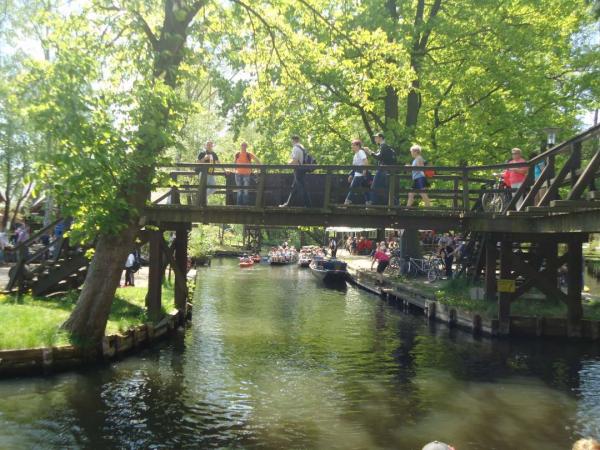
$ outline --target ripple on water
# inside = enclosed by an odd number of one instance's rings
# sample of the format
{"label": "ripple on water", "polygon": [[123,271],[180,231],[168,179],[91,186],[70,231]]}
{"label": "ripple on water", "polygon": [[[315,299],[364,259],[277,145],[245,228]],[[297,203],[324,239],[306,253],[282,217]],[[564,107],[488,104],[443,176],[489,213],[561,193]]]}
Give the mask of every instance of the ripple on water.
{"label": "ripple on water", "polygon": [[344,291],[324,289],[309,273],[292,267],[255,266],[251,271],[239,271],[234,261],[214,260],[212,268],[199,271],[192,327],[184,334],[138,356],[101,368],[57,376],[48,380],[32,379],[0,383],[0,448],[203,448],[418,449],[431,439],[448,440],[462,450],[565,449],[577,435],[598,434],[600,411],[600,368],[598,347],[533,341],[477,341],[467,334],[426,325],[421,317],[404,315],[373,296],[351,287]]}

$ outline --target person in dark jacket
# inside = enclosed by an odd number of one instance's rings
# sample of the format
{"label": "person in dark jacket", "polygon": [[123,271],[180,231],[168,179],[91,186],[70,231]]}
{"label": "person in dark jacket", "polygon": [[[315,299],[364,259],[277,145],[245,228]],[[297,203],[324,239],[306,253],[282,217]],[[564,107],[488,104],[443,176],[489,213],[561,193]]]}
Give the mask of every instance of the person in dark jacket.
{"label": "person in dark jacket", "polygon": [[332,237],[329,242],[329,248],[331,253],[331,257],[336,259],[338,244],[335,238],[336,237]]}
{"label": "person in dark jacket", "polygon": [[[378,168],[374,177],[369,194],[369,200],[366,205],[375,204],[385,204],[388,181],[388,173],[382,168]],[[396,157],[395,152],[385,141],[384,133],[379,133],[374,136],[374,139],[379,148],[377,153],[372,152],[369,148],[365,148],[369,156],[371,156],[377,160],[377,166],[390,166],[396,164]]]}

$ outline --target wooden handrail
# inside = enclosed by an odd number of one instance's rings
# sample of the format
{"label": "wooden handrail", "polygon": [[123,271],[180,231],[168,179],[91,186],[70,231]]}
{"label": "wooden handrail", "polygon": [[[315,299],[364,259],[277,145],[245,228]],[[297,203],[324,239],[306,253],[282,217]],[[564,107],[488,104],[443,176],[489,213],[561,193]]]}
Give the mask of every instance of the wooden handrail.
{"label": "wooden handrail", "polygon": [[42,236],[45,232],[57,225],[57,224],[63,220],[64,219],[60,218],[39,230],[29,238],[25,241],[18,244],[11,250],[15,251],[23,247],[29,246]]}

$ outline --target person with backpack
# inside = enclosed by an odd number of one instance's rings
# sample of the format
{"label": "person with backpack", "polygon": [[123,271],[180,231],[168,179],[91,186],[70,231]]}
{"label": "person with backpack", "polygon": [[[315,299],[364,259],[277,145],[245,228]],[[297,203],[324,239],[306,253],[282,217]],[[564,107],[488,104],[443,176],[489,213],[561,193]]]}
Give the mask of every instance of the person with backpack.
{"label": "person with backpack", "polygon": [[305,174],[309,171],[305,168],[299,167],[305,164],[314,164],[315,160],[311,157],[310,158],[305,148],[301,145],[299,136],[294,135],[291,140],[292,142],[292,150],[290,159],[288,164],[297,166],[294,170],[294,177],[290,193],[286,202],[278,206],[281,207],[288,207],[295,195],[302,197],[305,207],[311,207],[311,201],[305,185]]}
{"label": "person with backpack", "polygon": [[[380,132],[374,136],[375,143],[379,146],[379,150],[377,153],[373,153],[369,148],[364,148],[368,156],[370,156],[377,160],[377,166],[391,166],[396,164],[396,155],[394,149],[385,142],[384,134]],[[366,203],[367,205],[376,204],[385,204],[384,198],[388,181],[387,180],[388,176],[386,171],[380,168],[378,168],[374,176],[369,194],[369,199]]]}
{"label": "person with backpack", "polygon": [[[237,195],[237,205],[248,205],[248,190],[242,188],[250,186],[252,169],[245,167],[235,168],[235,181],[238,188]],[[234,163],[236,164],[253,164],[251,163],[261,164],[257,157],[254,154],[247,151],[248,145],[245,141],[241,143],[240,151],[235,154]]]}
{"label": "person with backpack", "polygon": [[125,281],[124,286],[128,286],[135,287],[134,280],[134,273],[138,271],[140,266],[139,260],[140,259],[136,258],[135,251],[131,251],[128,256],[125,265]]}
{"label": "person with backpack", "polygon": [[[412,170],[412,181],[413,179],[412,189],[421,191],[420,195],[424,202],[426,207],[430,207],[431,203],[428,195],[424,191],[427,185],[427,179],[424,170]],[[413,159],[411,166],[414,167],[425,167],[425,161],[422,155],[422,148],[418,145],[414,145],[410,148],[410,152]],[[411,208],[414,201],[415,193],[411,191],[408,195],[407,207]]]}
{"label": "person with backpack", "polygon": [[[205,149],[200,152],[197,157],[197,163],[208,164],[216,164],[220,163],[218,156],[214,151],[214,142],[210,140],[206,142]],[[207,180],[206,182],[208,186],[212,186],[216,185],[216,181],[214,173],[214,168],[207,169]],[[207,196],[212,194],[217,190],[213,186],[206,189]]]}

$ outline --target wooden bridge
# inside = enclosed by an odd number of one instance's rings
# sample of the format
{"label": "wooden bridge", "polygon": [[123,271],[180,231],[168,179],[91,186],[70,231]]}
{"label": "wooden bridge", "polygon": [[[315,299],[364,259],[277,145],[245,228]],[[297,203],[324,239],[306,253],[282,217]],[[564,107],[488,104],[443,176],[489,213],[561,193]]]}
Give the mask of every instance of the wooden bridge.
{"label": "wooden bridge", "polygon": [[[386,185],[377,190],[378,201],[371,205],[359,204],[343,205],[348,191],[348,173],[356,167],[335,165],[315,166],[304,176],[313,207],[307,208],[294,204],[284,208],[278,207],[287,199],[296,165],[252,165],[179,163],[162,169],[162,181],[143,212],[143,220],[148,226],[140,236],[150,247],[150,273],[147,303],[150,317],[158,317],[161,309],[161,287],[166,267],[170,265],[175,271],[175,304],[181,311],[186,309],[187,290],[186,283],[188,234],[193,223],[233,223],[266,226],[354,226],[379,228],[453,230],[475,238],[472,278],[484,278],[486,297],[499,302],[500,333],[509,333],[510,303],[534,287],[549,297],[561,299],[567,306],[569,336],[580,336],[586,322],[582,320],[582,243],[588,240],[589,233],[600,232],[600,198],[595,183],[600,174],[600,126],[596,126],[524,163],[471,166],[427,166],[435,172],[426,191],[432,202],[432,207],[406,208],[407,193],[422,193],[411,189],[412,171],[423,169],[404,166],[360,166],[371,171],[381,170],[386,173]],[[40,294],[55,290],[68,279],[71,286],[80,285],[87,265],[82,255],[61,242],[52,242],[32,254],[25,250],[35,240],[34,236],[18,248],[18,261],[12,273],[9,287],[29,288]],[[249,193],[249,205],[237,205],[234,170],[241,167],[252,167],[254,183],[246,188]],[[503,170],[526,166],[527,175],[521,187],[511,192],[497,184]],[[40,263],[33,271],[26,268],[50,247],[58,250],[52,260]],[[559,285],[558,274],[567,268],[568,287],[565,293]],[[164,240],[163,231],[175,231],[175,240],[170,244]],[[544,165],[536,179],[535,166],[539,164]],[[361,196],[368,188],[360,188],[355,193]],[[217,183],[208,184],[210,174]]]}
{"label": "wooden bridge", "polygon": [[[535,286],[548,297],[561,299],[567,306],[569,335],[580,336],[582,332],[582,243],[588,240],[589,233],[600,232],[600,196],[595,184],[600,172],[600,126],[596,126],[548,150],[524,163],[471,166],[427,166],[436,173],[426,191],[432,202],[432,207],[407,208],[405,198],[410,191],[418,195],[422,192],[411,189],[411,171],[423,169],[404,166],[362,166],[318,165],[304,176],[313,207],[307,208],[296,204],[283,208],[277,206],[286,200],[292,182],[294,165],[250,165],[180,163],[165,169],[165,187],[156,191],[144,214],[145,221],[161,230],[176,230],[183,240],[192,223],[231,223],[270,226],[353,226],[382,228],[452,230],[478,236],[472,278],[484,277],[486,297],[499,301],[500,333],[509,333],[510,303]],[[348,172],[366,169],[371,171],[382,170],[386,173],[386,186],[378,191],[379,201],[372,205],[359,204],[343,205],[348,189]],[[232,172],[239,167],[252,167],[254,182],[249,188],[250,205],[236,205],[237,187]],[[520,188],[509,192],[497,184],[503,170],[526,166],[527,174]],[[566,293],[559,286],[558,273],[567,269],[568,288]],[[187,240],[178,244],[181,252],[187,252]],[[209,185],[207,175],[212,175],[217,182]],[[535,176],[535,165],[540,165],[539,177]],[[367,189],[362,187],[355,192],[360,195]]]}

